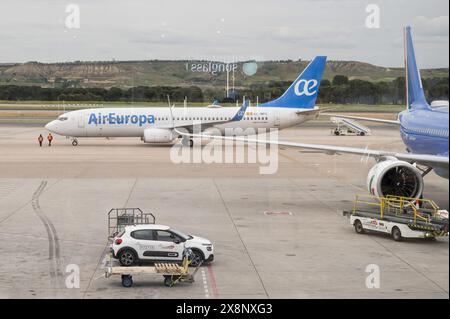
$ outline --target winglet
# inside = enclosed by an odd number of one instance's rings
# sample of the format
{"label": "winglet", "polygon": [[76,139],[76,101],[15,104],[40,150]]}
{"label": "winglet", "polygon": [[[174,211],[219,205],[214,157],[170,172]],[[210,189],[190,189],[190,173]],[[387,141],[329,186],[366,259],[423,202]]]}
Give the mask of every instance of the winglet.
{"label": "winglet", "polygon": [[243,104],[236,114],[234,116],[230,121],[232,122],[235,121],[241,121],[245,114],[247,107],[248,109],[249,104],[249,100],[245,100]]}

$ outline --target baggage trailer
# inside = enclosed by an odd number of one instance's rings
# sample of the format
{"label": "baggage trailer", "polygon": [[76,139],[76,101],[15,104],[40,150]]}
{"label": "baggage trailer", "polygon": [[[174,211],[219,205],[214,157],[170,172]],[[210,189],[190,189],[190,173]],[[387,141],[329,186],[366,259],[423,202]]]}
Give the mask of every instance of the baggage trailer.
{"label": "baggage trailer", "polygon": [[172,287],[180,282],[194,283],[194,277],[201,265],[201,263],[196,267],[193,272],[189,272],[189,266],[191,262],[192,252],[190,249],[185,249],[181,266],[175,263],[155,263],[154,266],[119,267],[107,267],[105,271],[105,279],[115,275],[121,275],[122,286],[128,288],[133,285],[133,275],[138,274],[144,274],[154,276],[163,276],[164,280],[164,285],[167,287]]}
{"label": "baggage trailer", "polygon": [[344,211],[343,214],[349,218],[350,223],[358,234],[363,234],[366,232],[378,232],[390,234],[395,241],[400,241],[404,238],[427,238],[432,239],[449,235],[448,211],[442,210],[431,200],[389,196],[387,197],[378,197],[370,195],[357,195],[353,207],[353,211]]}

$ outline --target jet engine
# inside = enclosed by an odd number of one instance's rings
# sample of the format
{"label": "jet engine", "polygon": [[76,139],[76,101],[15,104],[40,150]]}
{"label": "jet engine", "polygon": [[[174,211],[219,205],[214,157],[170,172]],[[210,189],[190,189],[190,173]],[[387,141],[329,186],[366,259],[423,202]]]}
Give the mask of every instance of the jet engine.
{"label": "jet engine", "polygon": [[173,141],[177,136],[177,134],[174,134],[173,130],[171,129],[149,128],[145,129],[143,135],[142,140],[146,143],[168,143]]}
{"label": "jet engine", "polygon": [[407,162],[394,159],[389,159],[376,164],[369,172],[367,180],[367,187],[370,193],[378,197],[382,197],[390,195],[398,197],[417,198],[421,197],[424,186],[423,178],[420,171],[413,165]]}

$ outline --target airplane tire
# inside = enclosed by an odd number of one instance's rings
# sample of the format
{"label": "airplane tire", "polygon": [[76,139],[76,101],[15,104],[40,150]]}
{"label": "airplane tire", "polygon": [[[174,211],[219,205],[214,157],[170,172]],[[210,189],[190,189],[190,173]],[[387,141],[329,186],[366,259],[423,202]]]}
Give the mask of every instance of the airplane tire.
{"label": "airplane tire", "polygon": [[72,144],[74,147],[78,145],[78,142],[75,138],[72,142]]}
{"label": "airplane tire", "polygon": [[186,139],[187,138],[182,138],[181,141],[182,146],[190,146],[190,140]]}
{"label": "airplane tire", "polygon": [[189,141],[189,146],[192,148],[194,146],[194,142],[191,138]]}

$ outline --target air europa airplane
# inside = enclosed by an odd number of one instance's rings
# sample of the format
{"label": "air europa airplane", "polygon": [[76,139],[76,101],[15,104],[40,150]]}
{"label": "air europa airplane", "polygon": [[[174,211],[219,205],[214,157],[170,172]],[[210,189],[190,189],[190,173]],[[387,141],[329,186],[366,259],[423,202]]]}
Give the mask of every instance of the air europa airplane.
{"label": "air europa airplane", "polygon": [[[281,129],[300,124],[314,118],[319,115],[319,108],[315,105],[320,84],[326,63],[326,56],[317,56],[309,64],[282,96],[274,100],[255,107],[248,107],[247,102],[240,108],[222,107],[215,105],[207,107],[179,108],[160,107],[152,108],[148,107],[87,109],[69,112],[62,115],[45,126],[51,132],[72,138],[72,142],[74,146],[78,145],[78,138],[87,137],[139,137],[146,143],[168,143],[173,142],[181,136],[175,129],[183,129],[188,132],[193,132],[194,126],[200,124],[203,134],[224,134],[226,129],[237,129],[234,135],[241,135],[254,134],[259,129],[265,129],[276,128]],[[182,136],[182,145],[193,146],[193,140],[187,136]]]}

